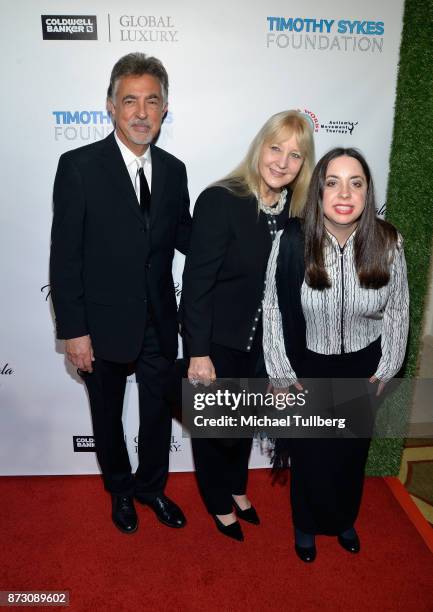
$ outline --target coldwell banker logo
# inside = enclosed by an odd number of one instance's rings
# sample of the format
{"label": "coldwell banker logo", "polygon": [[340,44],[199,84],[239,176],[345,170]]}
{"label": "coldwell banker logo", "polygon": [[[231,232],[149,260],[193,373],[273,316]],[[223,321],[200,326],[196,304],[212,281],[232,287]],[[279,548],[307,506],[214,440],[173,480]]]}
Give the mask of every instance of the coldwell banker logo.
{"label": "coldwell banker logo", "polygon": [[93,436],[86,436],[80,435],[82,436],[73,436],[73,442],[74,452],[95,452],[95,442]]}
{"label": "coldwell banker logo", "polygon": [[355,129],[358,125],[358,121],[339,119],[334,119],[324,122],[320,122],[316,113],[308,109],[296,109],[300,112],[308,119],[314,132],[318,133],[320,129],[328,133],[337,134],[352,135]]}
{"label": "coldwell banker logo", "polygon": [[41,15],[43,39],[46,40],[97,40],[97,18],[93,15]]}
{"label": "coldwell banker logo", "polygon": [[347,52],[358,52],[382,53],[383,49],[385,25],[383,21],[374,21],[341,19],[337,20],[333,19],[294,17],[269,16],[266,18],[267,24],[266,44],[268,48],[275,47],[292,50]]}

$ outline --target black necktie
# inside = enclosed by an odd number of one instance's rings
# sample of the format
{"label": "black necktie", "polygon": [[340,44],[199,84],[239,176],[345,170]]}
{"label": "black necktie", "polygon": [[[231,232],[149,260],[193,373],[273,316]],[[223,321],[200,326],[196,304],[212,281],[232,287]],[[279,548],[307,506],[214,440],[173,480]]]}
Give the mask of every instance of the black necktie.
{"label": "black necktie", "polygon": [[150,206],[151,196],[148,184],[145,176],[144,171],[141,165],[138,171],[140,187],[140,206],[145,222],[147,229],[149,226]]}

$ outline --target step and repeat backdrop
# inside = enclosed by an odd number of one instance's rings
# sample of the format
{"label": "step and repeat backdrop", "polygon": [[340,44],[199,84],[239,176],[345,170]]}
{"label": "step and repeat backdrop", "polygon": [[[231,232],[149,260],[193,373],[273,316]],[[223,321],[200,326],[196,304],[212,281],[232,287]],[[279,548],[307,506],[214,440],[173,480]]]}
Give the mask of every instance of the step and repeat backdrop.
{"label": "step and repeat backdrop", "polygon": [[[186,162],[192,206],[201,189],[230,171],[240,160],[258,129],[271,114],[287,109],[300,109],[309,119],[315,134],[317,157],[334,145],[356,146],[364,152],[373,169],[380,208],[384,210],[403,7],[403,0],[325,0],[221,0],[216,4],[192,0],[71,1],[6,0],[2,2],[1,79],[3,92],[1,102],[2,199],[0,213],[1,310],[0,315],[0,474],[97,474],[89,408],[84,387],[64,357],[62,343],[55,340],[48,274],[53,181],[60,153],[106,137],[113,128],[104,104],[110,70],[120,56],[136,50],[161,58],[170,76],[169,110],[158,144]],[[138,425],[136,384],[133,376],[128,380],[124,414],[126,442],[135,468]],[[174,419],[171,452],[171,471],[193,470],[189,440],[183,439],[180,423]],[[269,466],[267,449],[256,440],[251,459],[251,467]],[[180,295],[183,258],[177,254],[172,270]]]}

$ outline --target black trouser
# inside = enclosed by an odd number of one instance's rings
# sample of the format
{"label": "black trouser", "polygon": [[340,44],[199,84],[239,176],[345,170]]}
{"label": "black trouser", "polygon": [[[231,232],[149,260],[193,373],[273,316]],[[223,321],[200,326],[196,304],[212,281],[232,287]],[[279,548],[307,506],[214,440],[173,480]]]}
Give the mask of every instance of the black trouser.
{"label": "black trouser", "polygon": [[[192,445],[196,475],[200,490],[206,506],[209,512],[214,515],[222,515],[231,513],[233,509],[232,495],[242,495],[246,493],[248,474],[248,464],[252,442],[252,438],[224,439],[207,439],[192,438]],[[210,356],[218,378],[266,378],[266,372],[263,359],[261,326],[258,325],[256,335],[250,352],[241,351],[213,343]]]}
{"label": "black trouser", "polygon": [[139,392],[139,414],[140,422],[138,438],[138,467],[134,478],[131,472],[131,467],[125,441],[122,420],[123,405],[127,374],[128,364],[116,363],[95,357],[92,374],[84,373],[84,379],[89,395],[97,457],[101,468],[106,489],[116,495],[133,495],[135,492],[150,499],[163,492],[167,480],[171,429],[171,415],[165,396],[170,366],[170,362],[161,355],[155,327],[150,323],[146,329],[142,348],[136,363],[136,376]]}
{"label": "black trouser", "polygon": [[[365,465],[367,460],[370,443],[370,437],[356,437],[351,439],[337,438],[295,438],[290,440],[291,480],[291,495],[292,515],[294,526],[307,533],[316,534],[336,535],[353,526],[358,514],[362,496]],[[322,355],[308,351],[302,369],[302,378],[365,378],[365,382],[358,383],[367,386],[367,381],[375,372],[381,355],[380,338],[366,348],[357,352],[339,355]],[[371,406],[371,397],[360,393],[358,398],[352,401],[350,407],[352,414],[369,413],[372,422],[374,417],[374,406]],[[324,403],[329,395],[326,380],[318,383],[319,396]]]}

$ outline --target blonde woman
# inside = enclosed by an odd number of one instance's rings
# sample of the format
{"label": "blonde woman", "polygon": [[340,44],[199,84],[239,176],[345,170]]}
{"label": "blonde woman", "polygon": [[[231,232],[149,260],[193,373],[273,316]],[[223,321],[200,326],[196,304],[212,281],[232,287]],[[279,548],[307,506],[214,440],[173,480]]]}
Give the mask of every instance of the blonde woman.
{"label": "blonde woman", "polygon": [[[195,205],[191,243],[183,277],[182,312],[185,344],[190,360],[188,374],[189,380],[204,383],[220,378],[266,378],[262,346],[262,301],[266,268],[274,237],[290,217],[302,214],[314,162],[314,145],[310,121],[297,111],[290,110],[273,115],[264,125],[253,140],[245,158],[234,171],[202,192]],[[237,517],[255,524],[259,524],[259,518],[246,493],[248,465],[252,439],[239,438],[235,440],[193,439],[192,444],[198,483],[206,506],[221,533],[236,540],[244,540]]]}

